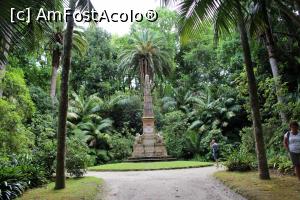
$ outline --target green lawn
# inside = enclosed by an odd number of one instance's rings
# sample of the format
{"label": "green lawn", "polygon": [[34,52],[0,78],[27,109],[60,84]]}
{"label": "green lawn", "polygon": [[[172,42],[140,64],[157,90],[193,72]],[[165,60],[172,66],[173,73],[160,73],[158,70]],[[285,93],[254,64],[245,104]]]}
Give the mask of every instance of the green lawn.
{"label": "green lawn", "polygon": [[66,188],[62,190],[54,190],[54,183],[51,183],[43,187],[29,190],[25,192],[25,194],[19,199],[24,200],[96,200],[101,199],[101,190],[102,180],[98,178],[92,177],[84,177],[86,178],[68,179],[67,178],[66,184]]}
{"label": "green lawn", "polygon": [[123,162],[125,163],[107,164],[98,166],[90,167],[89,170],[94,171],[133,171],[152,170],[171,169],[190,168],[203,167],[208,166],[212,166],[213,164],[208,162],[188,161],[170,161],[166,162],[147,162],[129,163]]}
{"label": "green lawn", "polygon": [[227,172],[221,171],[223,172],[218,172],[214,174],[215,177],[234,190],[238,193],[250,200],[296,200],[300,200],[300,183],[296,177],[288,176],[282,176],[275,174],[271,174],[271,180],[259,180],[257,172]]}

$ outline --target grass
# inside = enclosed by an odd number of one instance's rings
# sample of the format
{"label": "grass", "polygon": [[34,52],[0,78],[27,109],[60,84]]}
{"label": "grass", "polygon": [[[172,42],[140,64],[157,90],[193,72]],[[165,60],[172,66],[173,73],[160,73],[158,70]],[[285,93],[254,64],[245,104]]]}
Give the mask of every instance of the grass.
{"label": "grass", "polygon": [[276,174],[271,173],[271,180],[260,180],[257,172],[228,172],[222,171],[214,174],[214,176],[232,189],[246,198],[250,200],[293,200],[300,199],[300,183],[296,177],[288,176],[284,176]]}
{"label": "grass", "polygon": [[25,192],[23,196],[19,199],[24,200],[92,200],[101,199],[101,192],[100,187],[102,184],[102,180],[98,178],[92,177],[85,177],[83,178],[77,178],[67,179],[66,184],[66,188],[62,190],[54,190],[54,183],[51,183],[43,187],[29,190]]}
{"label": "grass", "polygon": [[175,169],[188,168],[193,168],[211,166],[214,164],[208,162],[188,161],[166,161],[164,162],[150,162],[126,163],[127,162],[122,163],[108,164],[98,166],[90,167],[89,170],[94,171],[134,171],[155,170]]}

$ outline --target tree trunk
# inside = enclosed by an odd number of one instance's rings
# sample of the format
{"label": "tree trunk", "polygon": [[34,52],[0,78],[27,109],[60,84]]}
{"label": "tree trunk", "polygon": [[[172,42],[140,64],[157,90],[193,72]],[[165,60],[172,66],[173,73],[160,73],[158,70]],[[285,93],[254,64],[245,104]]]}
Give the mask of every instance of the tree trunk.
{"label": "tree trunk", "polygon": [[57,73],[59,66],[60,58],[61,54],[59,49],[58,48],[54,50],[53,49],[52,56],[52,68],[51,81],[50,92],[50,96],[52,100],[52,103],[54,103],[54,99],[56,94],[56,87],[57,77]]}
{"label": "tree trunk", "polygon": [[140,79],[140,85],[142,85],[143,69],[142,71],[143,67],[142,66],[142,59],[139,59],[138,63],[139,61],[139,65]]}
{"label": "tree trunk", "polygon": [[141,92],[143,92],[144,82],[145,77],[146,73],[145,68],[145,60],[144,58],[140,58],[139,61],[140,78],[140,86]]}
{"label": "tree trunk", "polygon": [[[265,22],[267,26],[266,27],[265,34],[266,46],[268,53],[269,57],[269,61],[271,68],[274,80],[274,83],[276,92],[277,100],[279,104],[284,105],[284,101],[283,97],[280,93],[281,81],[279,73],[277,61],[278,59],[276,53],[276,46],[271,29],[271,26],[269,22],[269,18],[266,7],[265,3],[263,1],[262,5],[263,13],[263,17]],[[286,124],[287,122],[287,117],[284,111],[280,110],[279,113],[281,118],[282,124]]]}
{"label": "tree trunk", "polygon": [[[2,60],[4,61],[0,61],[0,98],[2,98],[3,94],[3,82],[2,84],[5,74],[6,67],[7,63],[7,60]],[[2,44],[0,43],[2,45],[3,45],[3,55],[6,59],[7,58],[10,47],[11,37],[9,36],[4,36],[6,40],[3,41],[3,44]],[[6,41],[7,43],[4,42]]]}
{"label": "tree trunk", "polygon": [[[63,63],[62,70],[61,91],[61,95],[59,109],[58,123],[57,144],[57,155],[56,176],[55,189],[61,189],[65,188],[65,165],[66,143],[66,126],[68,106],[68,85],[69,73],[71,65],[71,61],[72,39],[74,27],[74,21],[73,17],[67,17],[67,26],[65,35],[64,40]],[[72,10],[71,14],[73,15],[75,8],[75,0],[70,0],[70,7]]]}
{"label": "tree trunk", "polygon": [[5,63],[0,61],[0,98],[2,98],[3,94],[3,88],[4,90],[3,85],[3,81],[5,74],[6,65]]}
{"label": "tree trunk", "polygon": [[261,119],[259,108],[259,103],[257,89],[256,81],[253,68],[249,43],[244,21],[243,14],[239,8],[238,19],[238,26],[240,34],[241,42],[243,50],[244,58],[248,82],[248,87],[250,99],[250,103],[253,123],[253,131],[255,139],[256,147],[256,151],[258,162],[258,167],[260,179],[270,179],[265,149]]}

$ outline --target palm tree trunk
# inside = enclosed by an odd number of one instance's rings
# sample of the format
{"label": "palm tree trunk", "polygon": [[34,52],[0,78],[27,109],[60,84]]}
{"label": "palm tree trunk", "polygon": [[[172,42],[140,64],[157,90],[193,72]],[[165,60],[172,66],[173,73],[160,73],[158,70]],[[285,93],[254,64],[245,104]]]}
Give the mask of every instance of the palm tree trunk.
{"label": "palm tree trunk", "polygon": [[60,58],[61,54],[59,49],[55,49],[54,51],[53,49],[52,56],[52,68],[51,81],[50,92],[50,96],[52,100],[52,103],[54,103],[54,99],[56,94],[56,87],[57,77],[57,73],[59,66]]}
{"label": "palm tree trunk", "polygon": [[0,98],[2,98],[3,94],[3,88],[4,90],[3,86],[3,82],[2,84],[5,74],[6,64],[0,61]]}
{"label": "palm tree trunk", "polygon": [[145,69],[145,60],[144,58],[140,58],[139,62],[140,72],[140,83],[141,91],[143,91],[144,83],[144,79],[146,74]]}
{"label": "palm tree trunk", "polygon": [[238,9],[239,13],[238,14],[238,26],[240,34],[241,42],[243,50],[244,58],[248,82],[248,88],[249,92],[251,109],[253,124],[253,128],[256,146],[256,152],[258,160],[258,167],[260,179],[270,179],[265,149],[261,119],[259,108],[259,103],[257,89],[256,81],[252,64],[251,53],[246,30],[242,10]]}
{"label": "palm tree trunk", "polygon": [[[64,42],[63,63],[62,72],[61,91],[61,95],[59,109],[58,123],[57,144],[57,155],[56,176],[55,189],[61,189],[65,188],[65,165],[66,143],[66,125],[68,105],[68,86],[69,74],[71,62],[72,39],[74,27],[74,21],[73,17],[67,17],[67,25]],[[75,9],[75,0],[70,0],[70,7],[72,10],[72,16]]]}
{"label": "palm tree trunk", "polygon": [[[7,65],[6,61],[2,61],[2,63],[0,60],[0,98],[2,98],[3,94],[3,82],[2,84],[5,75],[6,65]],[[8,52],[10,48],[11,37],[9,36],[4,36],[6,40],[6,44],[4,39],[3,43],[4,41],[3,48],[4,46],[3,50],[3,54],[5,58],[7,58]]]}
{"label": "palm tree trunk", "polygon": [[[275,46],[273,46],[272,41],[274,39],[270,39],[270,34],[269,36],[267,32],[266,34],[266,45],[269,57],[269,61],[271,68],[274,80],[274,83],[276,92],[277,100],[279,104],[284,105],[284,99],[282,95],[280,93],[281,81],[279,73],[277,61],[275,53]],[[284,111],[280,110],[279,112],[282,123],[282,124],[286,124],[288,120],[287,119],[286,113]]]}
{"label": "palm tree trunk", "polygon": [[[276,92],[277,100],[279,104],[284,105],[284,101],[283,97],[280,93],[281,82],[279,73],[277,60],[278,60],[276,53],[276,46],[271,29],[271,26],[269,22],[269,18],[266,7],[265,2],[262,2],[263,16],[265,22],[267,26],[265,32],[266,47],[268,52],[269,57],[269,61],[271,68],[274,80],[274,83]],[[286,124],[287,122],[287,117],[284,111],[280,110],[279,113],[281,118],[282,124]]]}
{"label": "palm tree trunk", "polygon": [[143,77],[142,68],[142,61],[140,58],[138,62],[139,64],[139,72],[140,74],[139,75],[140,83],[142,83],[142,75]]}

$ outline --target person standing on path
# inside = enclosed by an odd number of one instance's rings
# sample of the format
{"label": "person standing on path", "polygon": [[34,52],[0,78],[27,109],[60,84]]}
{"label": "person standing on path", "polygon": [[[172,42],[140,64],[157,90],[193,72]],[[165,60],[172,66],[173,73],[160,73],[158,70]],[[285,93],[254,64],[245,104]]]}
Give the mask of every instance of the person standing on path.
{"label": "person standing on path", "polygon": [[219,146],[215,139],[212,139],[211,143],[210,144],[210,148],[211,146],[213,158],[216,163],[217,168],[218,167],[218,163],[219,151]]}
{"label": "person standing on path", "polygon": [[300,138],[299,125],[297,121],[292,121],[289,125],[290,131],[287,132],[284,136],[284,146],[289,153],[290,157],[295,169],[295,172],[300,182]]}

